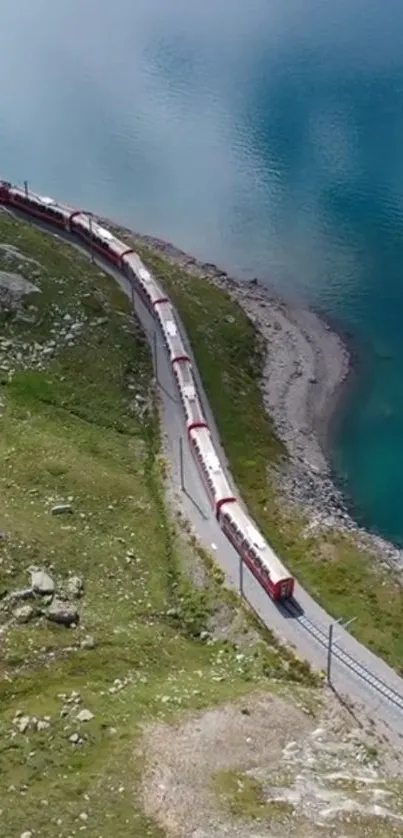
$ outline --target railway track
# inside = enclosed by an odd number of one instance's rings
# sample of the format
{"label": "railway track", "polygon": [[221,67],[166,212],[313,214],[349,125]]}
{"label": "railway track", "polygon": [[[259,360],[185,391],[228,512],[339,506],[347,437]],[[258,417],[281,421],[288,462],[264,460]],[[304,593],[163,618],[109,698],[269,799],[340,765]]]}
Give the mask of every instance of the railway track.
{"label": "railway track", "polygon": [[[403,711],[403,696],[391,687],[386,684],[382,679],[372,673],[367,667],[360,663],[350,654],[342,649],[337,642],[332,642],[332,657],[341,663],[350,671],[363,681],[375,692],[391,703],[398,709]],[[329,643],[329,634],[327,630],[321,627],[309,619],[306,615],[301,613],[297,606],[290,602],[285,602],[282,609],[291,617],[312,637],[324,648],[328,651]]]}

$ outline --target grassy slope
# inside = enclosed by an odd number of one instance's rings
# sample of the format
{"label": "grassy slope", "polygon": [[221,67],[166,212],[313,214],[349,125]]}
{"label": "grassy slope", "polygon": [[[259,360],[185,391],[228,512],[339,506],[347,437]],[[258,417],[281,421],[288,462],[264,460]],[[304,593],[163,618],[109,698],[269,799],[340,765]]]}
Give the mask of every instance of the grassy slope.
{"label": "grassy slope", "polygon": [[[1,527],[8,539],[0,542],[0,595],[29,583],[28,566],[45,566],[59,584],[69,572],[80,573],[86,582],[79,627],[69,630],[38,620],[26,625],[12,625],[0,635],[0,832],[12,838],[29,829],[36,836],[67,838],[83,829],[88,836],[158,836],[160,831],[144,817],[138,798],[142,760],[135,748],[145,721],[168,717],[179,708],[200,707],[247,691],[273,677],[292,681],[310,679],[305,669],[286,654],[280,656],[270,641],[238,650],[232,642],[205,643],[197,638],[226,595],[212,577],[202,590],[195,590],[181,568],[191,560],[192,548],[177,531],[164,506],[159,427],[150,390],[150,354],[141,334],[128,316],[128,302],[113,284],[72,250],[33,229],[0,215],[0,243],[12,244],[41,264],[26,261],[20,256],[10,260],[0,248],[0,269],[18,271],[42,289],[26,301],[25,313],[32,321],[2,315],[0,337],[12,343],[0,344],[1,396],[4,406],[0,420]],[[19,733],[14,720],[17,711],[37,718],[50,717],[50,728],[37,732],[31,724],[26,733]],[[81,707],[89,708],[96,716],[87,724],[75,722],[76,704],[65,699],[75,690],[81,695]],[[64,345],[61,336],[68,316],[83,323],[72,346]],[[74,515],[55,517],[49,513],[53,503],[72,498]],[[49,340],[55,340],[40,370],[36,360]],[[79,641],[89,633],[95,638],[95,649],[81,649]],[[9,617],[0,597],[0,632]],[[142,415],[130,406],[135,393],[142,399]],[[75,747],[68,737],[77,731],[85,740]]]}
{"label": "grassy slope", "polygon": [[136,240],[136,248],[150,267],[160,276],[183,318],[236,481],[250,510],[271,542],[302,583],[329,612],[338,617],[356,617],[357,621],[352,628],[357,637],[403,672],[403,626],[402,587],[391,571],[383,573],[375,568],[368,555],[358,548],[353,539],[338,535],[306,539],[301,537],[303,523],[279,506],[275,488],[267,478],[267,465],[274,464],[285,451],[276,437],[271,420],[265,412],[259,386],[263,357],[258,338],[252,325],[239,306],[207,280],[193,276],[173,265],[154,251]]}

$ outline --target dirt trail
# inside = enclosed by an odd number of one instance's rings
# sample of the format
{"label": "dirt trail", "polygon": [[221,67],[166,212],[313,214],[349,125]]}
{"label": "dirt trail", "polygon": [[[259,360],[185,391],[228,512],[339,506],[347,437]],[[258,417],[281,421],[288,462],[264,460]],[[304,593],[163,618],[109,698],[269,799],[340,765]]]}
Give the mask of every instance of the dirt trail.
{"label": "dirt trail", "polygon": [[322,708],[315,707],[308,694],[299,700],[286,699],[274,694],[264,693],[196,715],[176,724],[153,726],[146,731],[143,744],[146,762],[143,792],[146,811],[174,838],[277,838],[365,838],[403,834],[402,757],[373,734],[370,722],[360,725],[330,697],[326,697]]}

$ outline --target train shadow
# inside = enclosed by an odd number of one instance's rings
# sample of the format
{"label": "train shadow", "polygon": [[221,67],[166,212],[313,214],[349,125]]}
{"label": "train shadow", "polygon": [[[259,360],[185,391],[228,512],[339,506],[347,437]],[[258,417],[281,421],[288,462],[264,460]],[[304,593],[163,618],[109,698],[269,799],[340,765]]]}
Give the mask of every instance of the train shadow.
{"label": "train shadow", "polygon": [[286,619],[297,619],[304,615],[304,610],[294,597],[292,597],[289,599],[275,602],[275,605],[280,614]]}

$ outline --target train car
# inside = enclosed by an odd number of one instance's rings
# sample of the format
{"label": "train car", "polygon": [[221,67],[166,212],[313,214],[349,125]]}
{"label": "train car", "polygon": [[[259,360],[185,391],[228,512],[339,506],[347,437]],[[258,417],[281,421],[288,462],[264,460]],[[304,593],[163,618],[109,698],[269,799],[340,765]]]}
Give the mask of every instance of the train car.
{"label": "train car", "polygon": [[190,359],[186,351],[185,345],[175,317],[175,313],[171,303],[159,303],[156,307],[156,314],[160,324],[165,343],[169,353],[175,378],[186,419],[186,424],[188,432],[193,428],[200,427],[208,427],[197,390]]}
{"label": "train car", "polygon": [[192,451],[200,471],[208,495],[218,520],[222,504],[230,504],[236,501],[221,464],[217,456],[211,437],[210,432],[207,427],[195,427],[189,431],[189,439]]}
{"label": "train car", "polygon": [[164,290],[152,274],[147,269],[137,254],[133,252],[123,257],[124,270],[130,281],[139,293],[149,311],[154,315],[155,313],[157,304],[162,303],[169,303],[169,300]]}
{"label": "train car", "polygon": [[72,212],[69,218],[69,228],[72,233],[76,233],[89,247],[121,269],[123,266],[123,257],[128,254],[134,252],[129,247],[115,236],[107,229],[94,220],[91,214],[81,211]]}
{"label": "train car", "polygon": [[172,363],[178,360],[190,360],[186,352],[182,336],[177,325],[172,304],[167,300],[159,300],[155,308],[155,312],[161,328],[163,339],[169,354]]}
{"label": "train car", "polygon": [[0,204],[7,205],[11,203],[11,196],[10,191],[12,187],[11,183],[7,181],[0,180]]}
{"label": "train car", "polygon": [[222,529],[255,577],[274,601],[282,600],[292,597],[294,588],[294,580],[270,547],[238,502],[225,505],[225,501],[221,506],[218,518]]}
{"label": "train car", "polygon": [[185,359],[176,359],[173,365],[173,370],[185,415],[188,434],[195,428],[208,428],[201,402],[194,379],[192,366],[189,360]]}
{"label": "train car", "polygon": [[69,217],[71,210],[64,206],[59,204],[52,198],[21,189],[6,182],[2,181],[0,186],[2,187],[0,200],[8,204],[18,210],[33,216],[45,222],[53,224],[62,229],[69,229]]}

